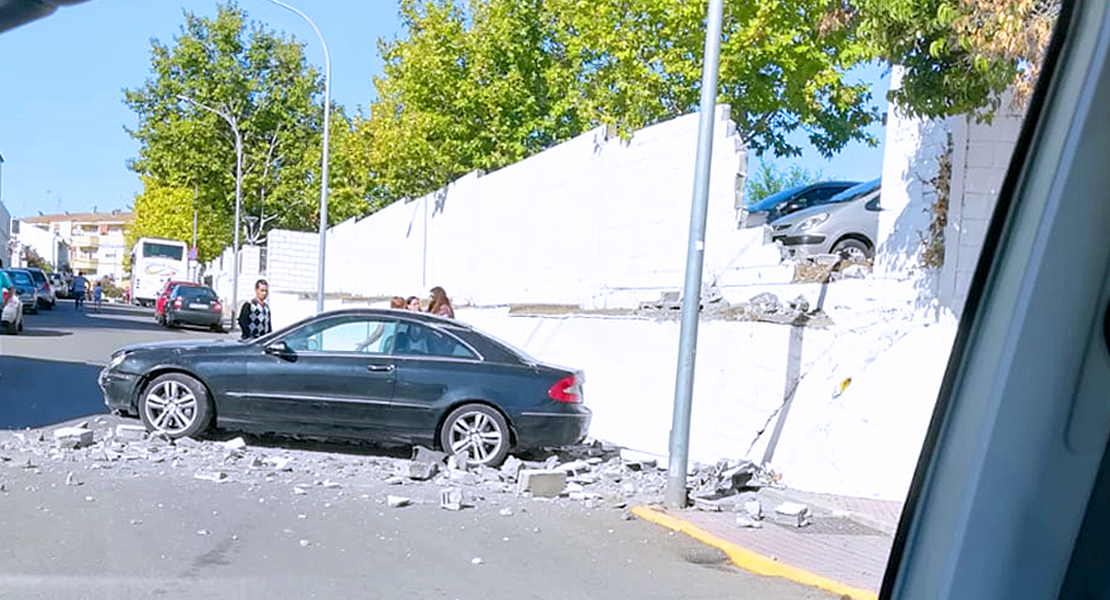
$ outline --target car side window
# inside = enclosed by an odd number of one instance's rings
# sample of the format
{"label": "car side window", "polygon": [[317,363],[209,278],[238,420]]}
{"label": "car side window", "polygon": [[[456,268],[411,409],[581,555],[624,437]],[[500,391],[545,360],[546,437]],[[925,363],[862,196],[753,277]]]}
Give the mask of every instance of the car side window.
{"label": "car side window", "polygon": [[396,334],[392,344],[392,350],[393,354],[405,356],[418,356],[422,355],[431,356],[466,358],[473,359],[478,357],[468,347],[453,337],[441,331],[415,323],[402,323],[398,325]]}
{"label": "car side window", "polygon": [[385,354],[397,325],[395,321],[375,318],[359,318],[339,321],[329,321],[308,326],[290,334],[283,340],[293,352],[350,353],[355,354]]}

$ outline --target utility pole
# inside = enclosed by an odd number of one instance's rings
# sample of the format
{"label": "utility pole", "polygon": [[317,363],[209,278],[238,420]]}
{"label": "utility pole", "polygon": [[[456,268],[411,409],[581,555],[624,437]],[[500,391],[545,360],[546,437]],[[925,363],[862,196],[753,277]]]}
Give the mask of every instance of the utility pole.
{"label": "utility pole", "polygon": [[684,508],[688,502],[686,484],[688,464],[691,410],[698,326],[700,315],[701,289],[715,110],[715,103],[718,87],[719,57],[723,0],[709,0],[699,116],[698,140],[684,288],[673,418],[669,444],[668,478],[665,499],[667,506],[674,508]]}

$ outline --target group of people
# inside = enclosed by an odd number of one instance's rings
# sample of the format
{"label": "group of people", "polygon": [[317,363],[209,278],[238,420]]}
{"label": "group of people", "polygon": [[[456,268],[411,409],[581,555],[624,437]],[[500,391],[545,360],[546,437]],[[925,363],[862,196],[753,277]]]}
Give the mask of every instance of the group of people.
{"label": "group of people", "polygon": [[394,309],[402,309],[417,312],[426,312],[449,318],[455,318],[453,306],[444,289],[438,285],[430,290],[430,298],[426,311],[422,302],[417,296],[411,296],[406,299],[399,296],[392,297],[390,307]]}
{"label": "group of people", "polygon": [[[251,339],[263,336],[272,331],[270,308],[268,304],[268,282],[264,279],[259,279],[255,285],[255,297],[243,304],[237,319],[242,338]],[[419,296],[411,296],[407,298],[396,296],[391,298],[390,308],[408,310],[416,312],[426,312],[449,318],[455,318],[453,306],[444,289],[437,285],[430,290],[430,297],[426,310]]]}
{"label": "group of people", "polygon": [[75,300],[75,309],[79,310],[83,305],[89,295],[94,301],[96,309],[99,310],[101,306],[103,295],[103,288],[102,281],[98,279],[90,291],[89,286],[89,282],[79,270],[71,283],[71,294]]}

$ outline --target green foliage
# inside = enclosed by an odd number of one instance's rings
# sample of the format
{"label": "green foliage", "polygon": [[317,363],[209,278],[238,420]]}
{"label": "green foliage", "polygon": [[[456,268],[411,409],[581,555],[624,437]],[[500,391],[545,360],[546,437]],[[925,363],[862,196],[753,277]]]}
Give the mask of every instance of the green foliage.
{"label": "green foliage", "polygon": [[[130,235],[137,238],[168,230],[183,233],[178,221],[187,211],[190,237],[194,190],[200,211],[213,217],[202,225],[205,254],[232,242],[236,170],[235,144],[231,126],[221,116],[178,99],[182,95],[227,114],[236,124],[243,141],[242,215],[256,217],[255,238],[274,227],[302,230],[318,227],[320,152],[323,118],[321,73],[306,63],[301,43],[247,21],[245,12],[233,3],[218,5],[216,18],[200,17],[186,10],[182,29],[169,46],[155,39],[151,43],[151,76],[139,87],[124,91],[124,103],[137,114],[137,126],[127,132],[140,143],[139,155],[128,163],[129,168],[143,177],[144,190],[136,202],[137,219]],[[339,168],[343,197],[328,218],[333,223],[343,216],[368,213],[366,186],[369,176],[359,178]],[[343,137],[350,124],[340,109],[333,108],[333,140]],[[184,207],[169,207],[165,199],[179,195]],[[143,215],[143,211],[156,210],[168,212]]]}
{"label": "green foliage", "polygon": [[975,33],[970,33],[952,25],[975,12],[971,5],[961,0],[850,0],[858,12],[855,16],[860,40],[868,45],[870,56],[904,67],[901,86],[891,91],[889,97],[911,116],[933,118],[969,113],[988,120],[1000,104],[1000,96],[1012,83],[1020,68],[1020,61],[1012,56],[989,51]]}
{"label": "green foliage", "polygon": [[[153,177],[142,177],[144,190],[136,195],[134,206],[135,218],[125,232],[125,247],[129,250],[139,238],[148,237],[179,240],[191,243],[193,230],[194,190],[186,187],[161,184]],[[226,245],[225,232],[234,214],[227,212],[226,207],[213,203],[198,202],[196,206],[198,227],[197,245],[202,261],[210,260],[220,254]]]}
{"label": "green foliage", "polygon": [[[613,124],[626,139],[634,130],[698,110],[706,11],[704,4],[673,0],[409,0],[401,0],[400,14],[404,35],[379,45],[385,63],[383,75],[375,80],[379,98],[370,107],[368,134],[374,141],[369,164],[383,202],[425,194],[470,171],[495,169],[516,162],[601,124]],[[722,47],[719,103],[729,103],[740,133],[753,151],[797,156],[801,149],[787,140],[795,131],[805,131],[820,152],[828,157],[853,140],[878,144],[865,128],[880,118],[867,85],[848,82],[845,71],[869,56],[838,16],[844,10],[840,0],[727,0]]]}
{"label": "green foliage", "polygon": [[22,246],[22,256],[28,267],[41,269],[47,273],[52,272],[53,268],[48,262],[31,247],[27,246]]}
{"label": "green foliage", "polygon": [[757,171],[748,177],[744,200],[745,204],[752,204],[776,193],[782,191],[803,185],[820,181],[822,177],[820,171],[813,173],[796,165],[791,166],[785,170],[778,169],[770,162],[761,160]]}

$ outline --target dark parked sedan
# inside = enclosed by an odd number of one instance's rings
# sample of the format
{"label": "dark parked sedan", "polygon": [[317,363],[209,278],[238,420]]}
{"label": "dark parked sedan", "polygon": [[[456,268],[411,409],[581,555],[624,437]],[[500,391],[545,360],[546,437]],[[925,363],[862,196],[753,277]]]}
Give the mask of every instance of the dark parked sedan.
{"label": "dark parked sedan", "polygon": [[434,446],[451,453],[467,452],[475,463],[498,465],[512,448],[567,446],[585,438],[592,414],[582,403],[582,373],[541,363],[521,351],[454,320],[415,312],[374,309],[350,309],[320,314],[258,339],[245,342],[223,340],[143,344],[118,349],[98,379],[109,409],[139,415],[146,427],[174,438],[199,435],[211,426],[261,432],[389,441]]}
{"label": "dark parked sedan", "polygon": [[164,303],[162,322],[169,327],[175,327],[183,324],[196,325],[208,327],[218,332],[223,332],[223,308],[214,290],[208,287],[189,283],[174,286]]}

